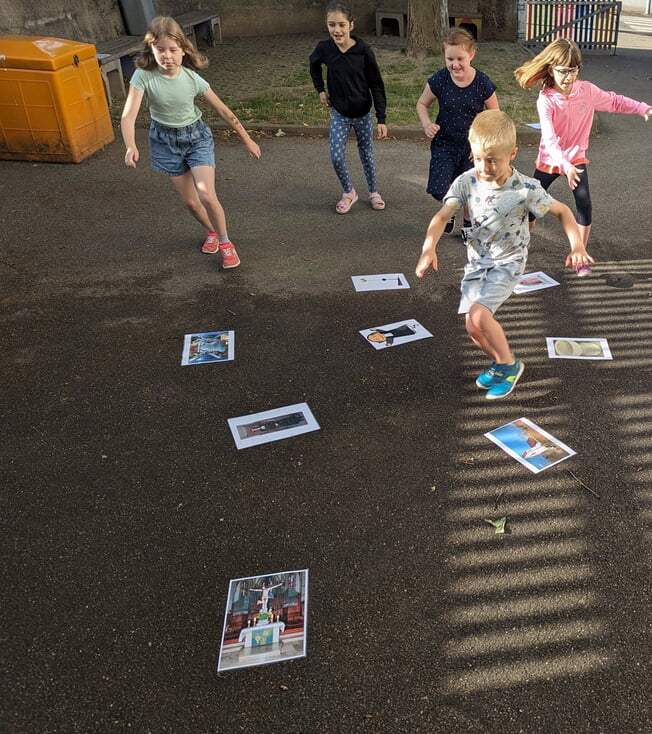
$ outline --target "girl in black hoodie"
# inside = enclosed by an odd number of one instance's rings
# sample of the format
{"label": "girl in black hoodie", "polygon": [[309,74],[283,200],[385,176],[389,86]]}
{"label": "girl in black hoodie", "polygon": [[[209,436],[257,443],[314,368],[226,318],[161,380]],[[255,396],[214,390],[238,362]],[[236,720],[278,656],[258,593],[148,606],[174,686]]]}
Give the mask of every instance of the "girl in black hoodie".
{"label": "girl in black hoodie", "polygon": [[[377,189],[376,169],[373,150],[373,121],[371,111],[372,101],[375,108],[378,125],[378,135],[380,139],[387,137],[386,116],[386,101],[384,85],[373,51],[363,40],[350,34],[354,26],[351,9],[336,0],[326,7],[327,26],[331,39],[319,42],[310,57],[310,71],[314,86],[324,106],[331,108],[330,142],[330,154],[332,163],[344,192],[336,207],[338,214],[345,214],[358,199],[358,195],[353,186],[346,160],[346,146],[351,126],[355,130],[360,158],[368,187],[371,206],[376,210],[384,210],[385,204]],[[328,97],[325,90],[321,65],[326,65]]]}

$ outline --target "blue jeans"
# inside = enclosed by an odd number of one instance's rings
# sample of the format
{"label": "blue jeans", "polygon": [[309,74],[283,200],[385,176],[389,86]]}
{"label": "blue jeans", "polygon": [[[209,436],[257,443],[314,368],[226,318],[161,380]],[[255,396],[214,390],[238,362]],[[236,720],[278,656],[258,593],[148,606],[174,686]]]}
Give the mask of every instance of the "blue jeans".
{"label": "blue jeans", "polygon": [[370,193],[377,191],[377,184],[376,171],[373,148],[373,121],[371,111],[361,118],[350,118],[343,115],[333,108],[332,111],[329,140],[331,161],[344,192],[352,191],[353,186],[346,160],[346,147],[351,127],[355,130],[358,146],[358,150],[363,170]]}
{"label": "blue jeans", "polygon": [[215,167],[214,150],[214,144],[211,129],[200,119],[193,124],[179,128],[166,126],[152,119],[149,134],[149,139],[152,168],[170,176],[180,176],[186,173],[190,168],[201,165]]}

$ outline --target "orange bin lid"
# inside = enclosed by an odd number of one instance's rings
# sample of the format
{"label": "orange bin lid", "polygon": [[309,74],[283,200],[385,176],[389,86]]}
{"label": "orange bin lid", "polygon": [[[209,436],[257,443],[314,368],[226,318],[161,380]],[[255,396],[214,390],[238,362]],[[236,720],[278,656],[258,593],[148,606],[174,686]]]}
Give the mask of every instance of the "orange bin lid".
{"label": "orange bin lid", "polygon": [[5,68],[56,70],[74,64],[76,56],[78,62],[96,55],[95,45],[69,40],[50,37],[7,35],[0,37],[0,69]]}

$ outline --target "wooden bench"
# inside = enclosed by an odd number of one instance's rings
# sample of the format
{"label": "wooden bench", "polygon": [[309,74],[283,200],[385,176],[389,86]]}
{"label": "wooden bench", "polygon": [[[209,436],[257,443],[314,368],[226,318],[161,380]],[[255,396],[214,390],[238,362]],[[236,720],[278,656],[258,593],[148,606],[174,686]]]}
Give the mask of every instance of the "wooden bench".
{"label": "wooden bench", "polygon": [[132,56],[142,48],[142,38],[138,36],[124,36],[96,44],[97,56],[100,65],[100,69],[105,86],[109,107],[111,106],[111,96],[126,98],[126,93],[124,76],[130,77],[133,72]]}
{"label": "wooden bench", "polygon": [[196,48],[198,46],[197,39],[206,40],[209,46],[215,46],[215,28],[217,28],[217,36],[221,45],[222,37],[220,16],[212,11],[198,11],[187,12],[174,17],[179,24],[188,38]]}
{"label": "wooden bench", "polygon": [[[109,107],[111,107],[111,97],[126,98],[125,77],[129,80],[134,70],[133,57],[142,47],[142,36],[122,36],[111,40],[96,44],[97,56],[105,86]],[[197,35],[201,40],[205,38],[210,46],[215,46],[215,28],[217,28],[217,36],[222,44],[221,24],[219,15],[210,11],[193,11],[174,17],[190,41],[197,47]]]}

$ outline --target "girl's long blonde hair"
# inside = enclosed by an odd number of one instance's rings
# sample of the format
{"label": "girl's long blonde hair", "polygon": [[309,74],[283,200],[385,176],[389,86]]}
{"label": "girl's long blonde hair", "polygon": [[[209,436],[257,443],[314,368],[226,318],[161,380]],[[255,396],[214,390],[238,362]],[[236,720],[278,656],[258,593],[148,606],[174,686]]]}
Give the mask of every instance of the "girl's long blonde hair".
{"label": "girl's long blonde hair", "polygon": [[558,38],[532,59],[514,71],[514,75],[522,88],[529,88],[538,83],[549,87],[554,86],[554,79],[550,72],[550,67],[558,66],[571,67],[580,67],[582,63],[582,57],[580,49],[574,41],[564,38]]}
{"label": "girl's long blonde hair", "polygon": [[164,37],[172,38],[179,46],[184,53],[181,64],[196,71],[208,66],[208,59],[196,49],[187,37],[180,26],[174,18],[167,16],[157,16],[152,20],[144,37],[141,55],[134,61],[137,67],[147,70],[153,70],[158,67],[151,47]]}

